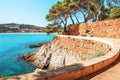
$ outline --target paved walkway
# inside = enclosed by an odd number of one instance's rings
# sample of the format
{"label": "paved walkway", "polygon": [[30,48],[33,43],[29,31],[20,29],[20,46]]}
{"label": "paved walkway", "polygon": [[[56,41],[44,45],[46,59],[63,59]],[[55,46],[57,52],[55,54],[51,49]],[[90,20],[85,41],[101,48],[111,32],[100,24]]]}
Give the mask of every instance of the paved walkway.
{"label": "paved walkway", "polygon": [[[115,62],[101,70],[98,71],[94,73],[79,79],[77,80],[120,80],[120,55],[117,60]],[[120,43],[119,42],[119,44],[120,44]]]}

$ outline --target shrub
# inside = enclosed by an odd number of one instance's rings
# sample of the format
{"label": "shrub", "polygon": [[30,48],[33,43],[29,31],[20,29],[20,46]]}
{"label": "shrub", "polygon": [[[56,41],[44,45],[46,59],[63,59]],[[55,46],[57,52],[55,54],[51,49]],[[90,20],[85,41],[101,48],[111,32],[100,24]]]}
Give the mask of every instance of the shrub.
{"label": "shrub", "polygon": [[120,18],[120,8],[119,7],[115,7],[111,12],[109,15],[110,19],[113,19]]}
{"label": "shrub", "polygon": [[104,52],[100,51],[101,52],[97,52],[93,54],[92,58],[95,58],[105,55]]}

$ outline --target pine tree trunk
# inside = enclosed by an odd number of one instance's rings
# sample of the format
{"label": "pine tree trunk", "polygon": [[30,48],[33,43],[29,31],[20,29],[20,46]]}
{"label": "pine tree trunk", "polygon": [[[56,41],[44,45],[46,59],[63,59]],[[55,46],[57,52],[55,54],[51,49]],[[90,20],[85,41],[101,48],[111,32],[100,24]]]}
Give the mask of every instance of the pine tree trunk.
{"label": "pine tree trunk", "polygon": [[70,18],[73,24],[75,24],[73,19],[71,15],[70,14]]}
{"label": "pine tree trunk", "polygon": [[76,15],[77,14],[74,15],[76,19],[78,24],[80,24],[80,23]]}
{"label": "pine tree trunk", "polygon": [[103,7],[104,1],[102,0],[101,5],[98,9],[97,21],[103,20],[102,19],[102,12],[104,5]]}
{"label": "pine tree trunk", "polygon": [[64,30],[65,34],[67,31],[67,19],[65,19]]}

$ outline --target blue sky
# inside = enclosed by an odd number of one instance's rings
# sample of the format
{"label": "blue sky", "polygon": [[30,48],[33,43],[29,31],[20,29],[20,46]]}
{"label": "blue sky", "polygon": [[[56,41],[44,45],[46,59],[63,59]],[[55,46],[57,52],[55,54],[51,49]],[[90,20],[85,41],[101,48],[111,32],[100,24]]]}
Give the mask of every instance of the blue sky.
{"label": "blue sky", "polygon": [[0,0],[0,24],[5,23],[16,23],[25,24],[29,24],[41,26],[45,26],[47,25],[47,21],[46,21],[45,17],[48,12],[50,7],[58,1],[61,1],[59,0]]}

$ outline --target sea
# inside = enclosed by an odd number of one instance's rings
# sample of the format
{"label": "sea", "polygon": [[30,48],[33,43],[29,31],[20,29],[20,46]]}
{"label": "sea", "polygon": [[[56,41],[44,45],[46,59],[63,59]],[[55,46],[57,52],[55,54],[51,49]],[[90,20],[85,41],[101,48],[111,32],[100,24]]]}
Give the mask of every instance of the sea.
{"label": "sea", "polygon": [[56,35],[57,34],[48,34],[50,35],[39,33],[4,33],[0,34],[0,74],[2,74],[6,76],[6,77],[18,75],[23,74],[29,73],[34,71],[36,68],[32,65],[20,58],[20,55],[30,52],[38,50],[38,48],[28,48],[28,45],[36,44],[39,43],[48,42],[52,40]]}

